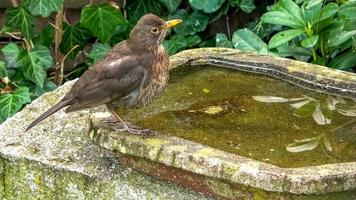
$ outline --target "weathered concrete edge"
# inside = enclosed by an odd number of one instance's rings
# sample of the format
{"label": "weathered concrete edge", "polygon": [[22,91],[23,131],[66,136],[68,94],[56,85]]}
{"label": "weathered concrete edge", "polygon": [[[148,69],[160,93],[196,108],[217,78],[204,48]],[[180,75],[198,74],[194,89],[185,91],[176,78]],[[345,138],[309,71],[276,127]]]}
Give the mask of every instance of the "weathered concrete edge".
{"label": "weathered concrete edge", "polygon": [[172,56],[170,60],[171,63],[170,68],[172,69],[184,65],[206,65],[206,64],[235,69],[237,70],[244,71],[272,76],[303,87],[321,92],[328,92],[350,98],[356,98],[356,74],[351,73],[304,62],[278,57],[266,56],[243,52],[236,49],[226,48],[201,48],[197,49],[192,49],[183,51]]}
{"label": "weathered concrete edge", "polygon": [[144,138],[137,136],[117,132],[110,128],[100,122],[110,114],[98,112],[91,115],[91,128],[89,132],[89,137],[97,144],[107,149],[117,151],[121,153],[144,158],[156,162],[202,175],[225,180],[232,183],[241,184],[273,192],[286,192],[294,194],[323,194],[327,193],[352,190],[356,189],[356,162],[323,165],[298,168],[280,168],[280,167],[222,151],[200,144],[175,137],[167,136],[158,134],[153,138]]}

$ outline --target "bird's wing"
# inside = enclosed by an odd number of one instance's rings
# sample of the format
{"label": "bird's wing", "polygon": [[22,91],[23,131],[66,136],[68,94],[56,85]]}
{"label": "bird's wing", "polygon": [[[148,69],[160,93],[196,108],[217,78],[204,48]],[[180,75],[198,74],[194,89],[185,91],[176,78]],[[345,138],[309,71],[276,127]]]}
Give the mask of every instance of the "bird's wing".
{"label": "bird's wing", "polygon": [[82,76],[73,87],[68,94],[74,99],[73,104],[66,109],[67,112],[93,107],[107,103],[125,96],[140,86],[145,77],[146,71],[144,67],[140,65],[136,58],[132,56],[125,56],[120,58],[110,58],[102,60],[82,75]]}

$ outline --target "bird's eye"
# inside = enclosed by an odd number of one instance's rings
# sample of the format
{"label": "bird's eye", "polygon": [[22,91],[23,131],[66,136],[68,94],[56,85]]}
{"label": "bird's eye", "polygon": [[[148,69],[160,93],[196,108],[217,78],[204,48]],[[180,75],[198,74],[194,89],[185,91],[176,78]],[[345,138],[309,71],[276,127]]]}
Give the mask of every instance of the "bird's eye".
{"label": "bird's eye", "polygon": [[158,29],[157,27],[153,27],[151,30],[152,33],[157,33]]}

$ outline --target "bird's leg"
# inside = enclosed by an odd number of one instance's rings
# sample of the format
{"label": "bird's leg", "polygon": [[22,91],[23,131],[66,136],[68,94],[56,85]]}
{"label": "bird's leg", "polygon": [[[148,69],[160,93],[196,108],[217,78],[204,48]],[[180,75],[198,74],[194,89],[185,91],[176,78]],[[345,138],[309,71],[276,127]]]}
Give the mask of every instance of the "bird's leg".
{"label": "bird's leg", "polygon": [[113,119],[108,120],[109,123],[120,123],[122,127],[122,128],[116,130],[123,131],[127,131],[130,133],[137,135],[147,135],[151,133],[153,133],[153,131],[148,129],[144,129],[137,126],[132,125],[126,122],[116,113],[114,108],[110,106],[110,107],[108,106],[113,115],[116,119],[116,121]]}

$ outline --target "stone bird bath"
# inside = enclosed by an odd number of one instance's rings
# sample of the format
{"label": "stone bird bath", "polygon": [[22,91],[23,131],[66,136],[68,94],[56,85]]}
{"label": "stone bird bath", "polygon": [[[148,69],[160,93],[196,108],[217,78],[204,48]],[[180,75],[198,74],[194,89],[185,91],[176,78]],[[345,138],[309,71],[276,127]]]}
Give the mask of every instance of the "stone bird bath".
{"label": "stone bird bath", "polygon": [[[171,57],[172,78],[164,95],[153,104],[145,108],[128,111],[120,110],[124,118],[138,124],[159,131],[156,135],[144,138],[124,133],[119,133],[111,126],[100,122],[110,115],[104,106],[67,115],[62,110],[28,133],[23,132],[28,123],[40,113],[55,103],[70,87],[74,82],[69,82],[55,90],[40,97],[4,123],[0,125],[0,180],[0,197],[10,199],[14,197],[29,198],[39,198],[62,197],[66,199],[95,199],[99,197],[110,199],[143,199],[147,198],[162,199],[200,199],[216,197],[226,199],[356,199],[356,167],[355,146],[350,143],[345,143],[345,137],[336,141],[334,137],[330,138],[323,135],[312,135],[301,146],[284,144],[289,137],[303,136],[303,124],[316,128],[316,133],[326,127],[349,120],[347,124],[338,129],[349,137],[356,134],[356,126],[352,117],[356,102],[347,99],[356,98],[356,75],[319,66],[282,58],[243,53],[237,50],[221,48],[207,48],[183,51]],[[312,101],[316,106],[314,110],[323,110],[323,104],[316,100],[315,96],[350,105],[351,109],[343,109],[347,116],[341,115],[330,121],[325,113],[324,119],[325,126],[317,126],[320,121],[320,113],[314,111],[313,115],[293,123],[283,118],[275,123],[269,119],[276,119],[272,112],[268,115],[268,109],[285,110],[295,111]],[[266,114],[248,115],[255,109],[266,109]],[[335,94],[341,97],[330,97],[325,94],[314,93],[309,90]],[[292,130],[296,135],[285,136],[277,133]],[[287,103],[284,107],[274,107],[276,102]],[[275,135],[258,135],[271,130]],[[272,92],[280,97],[265,98]],[[256,99],[263,97],[265,102],[254,101],[251,95]],[[267,143],[254,142],[259,137]],[[346,152],[344,143],[351,153],[343,156]],[[260,74],[249,78],[250,72]],[[262,147],[268,147],[268,151],[261,150]],[[292,84],[308,89],[301,89]],[[248,141],[254,135],[253,141]]]}

